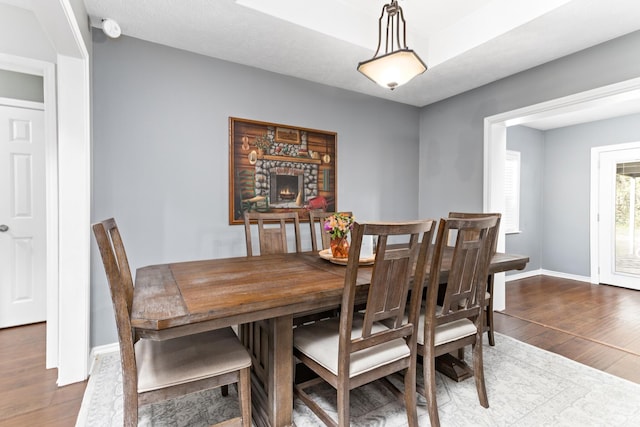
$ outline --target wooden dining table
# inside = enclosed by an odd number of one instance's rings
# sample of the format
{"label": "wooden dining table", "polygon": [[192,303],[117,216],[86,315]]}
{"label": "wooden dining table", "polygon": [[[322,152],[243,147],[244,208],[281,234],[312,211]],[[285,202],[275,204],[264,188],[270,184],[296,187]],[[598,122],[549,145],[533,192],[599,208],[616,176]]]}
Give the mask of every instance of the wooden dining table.
{"label": "wooden dining table", "polygon": [[[267,349],[260,349],[266,356],[262,381],[252,380],[252,398],[254,422],[259,426],[292,426],[293,392],[293,363],[292,350],[294,317],[303,313],[315,312],[336,307],[340,304],[344,283],[345,267],[327,261],[314,252],[307,252],[260,256],[203,260],[155,265],[137,268],[131,317],[132,326],[140,338],[163,340],[218,328],[261,321],[268,329]],[[524,268],[529,260],[526,256],[496,253],[491,261],[490,272],[495,273]],[[371,277],[371,267],[363,266],[359,269],[358,280],[364,294]],[[443,262],[442,281],[446,283],[449,261]]]}

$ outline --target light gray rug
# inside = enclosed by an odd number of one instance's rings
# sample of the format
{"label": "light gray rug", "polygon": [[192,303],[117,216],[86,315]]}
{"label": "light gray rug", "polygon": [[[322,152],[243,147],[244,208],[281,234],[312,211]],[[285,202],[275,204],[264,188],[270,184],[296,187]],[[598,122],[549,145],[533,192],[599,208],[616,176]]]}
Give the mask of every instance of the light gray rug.
{"label": "light gray rug", "polygon": [[[490,408],[486,409],[479,404],[473,379],[457,383],[443,376],[437,378],[439,412],[441,425],[449,426],[640,426],[640,385],[613,376],[551,353],[498,334],[495,347],[484,346],[485,376]],[[234,387],[230,387],[229,397],[221,398],[219,389],[140,408],[140,426],[204,426],[239,413]],[[122,426],[122,391],[119,358],[116,352],[99,357],[88,384],[76,426]],[[351,417],[353,426],[406,426],[403,402],[397,399],[380,383],[372,383],[351,392]],[[295,400],[294,421],[297,427],[317,426],[322,424],[303,404]],[[335,394],[329,386],[317,389],[317,399],[324,407],[335,408]],[[418,406],[420,426],[430,426],[425,406]]]}

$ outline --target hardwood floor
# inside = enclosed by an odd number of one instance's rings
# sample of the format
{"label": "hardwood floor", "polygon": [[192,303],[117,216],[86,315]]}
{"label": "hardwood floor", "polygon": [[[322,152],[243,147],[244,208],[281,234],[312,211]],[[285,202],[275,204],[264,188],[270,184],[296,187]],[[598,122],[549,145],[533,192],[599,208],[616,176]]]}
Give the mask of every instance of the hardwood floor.
{"label": "hardwood floor", "polygon": [[632,290],[605,285],[593,285],[582,282],[545,276],[538,276],[506,283],[506,311],[494,313],[496,331],[587,365],[640,384],[640,291]]}
{"label": "hardwood floor", "polygon": [[48,426],[63,427],[74,426],[86,386],[86,382],[60,387],[56,385],[57,369],[45,369],[45,323],[36,324],[0,330],[0,427]]}
{"label": "hardwood floor", "polygon": [[[496,331],[631,381],[640,383],[640,292],[603,285],[597,285],[545,276],[544,275],[506,283],[507,310],[495,313]],[[57,388],[55,383],[57,375],[56,369],[45,370],[45,323],[0,330],[0,427],[45,426],[74,426],[87,382]]]}

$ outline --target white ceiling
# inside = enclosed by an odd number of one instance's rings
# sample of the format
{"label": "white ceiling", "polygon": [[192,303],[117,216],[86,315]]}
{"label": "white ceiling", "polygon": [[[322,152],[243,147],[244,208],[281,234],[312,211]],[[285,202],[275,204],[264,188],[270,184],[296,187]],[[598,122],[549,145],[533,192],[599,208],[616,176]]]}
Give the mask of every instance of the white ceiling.
{"label": "white ceiling", "polygon": [[99,27],[103,18],[115,18],[126,35],[257,68],[416,106],[423,106],[640,29],[640,0],[399,0],[407,22],[407,45],[418,53],[430,69],[409,83],[393,91],[377,86],[355,70],[358,62],[371,58],[377,45],[377,22],[385,0],[142,0],[84,0],[93,25]]}

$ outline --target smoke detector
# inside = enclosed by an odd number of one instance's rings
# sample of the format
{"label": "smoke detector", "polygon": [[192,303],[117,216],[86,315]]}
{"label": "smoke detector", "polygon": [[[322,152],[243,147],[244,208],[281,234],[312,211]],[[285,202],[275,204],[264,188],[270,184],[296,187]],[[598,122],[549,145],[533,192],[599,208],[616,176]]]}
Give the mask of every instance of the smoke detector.
{"label": "smoke detector", "polygon": [[107,18],[102,20],[102,27],[103,31],[108,37],[113,38],[118,38],[121,34],[121,29],[119,25],[116,21],[112,19]]}

